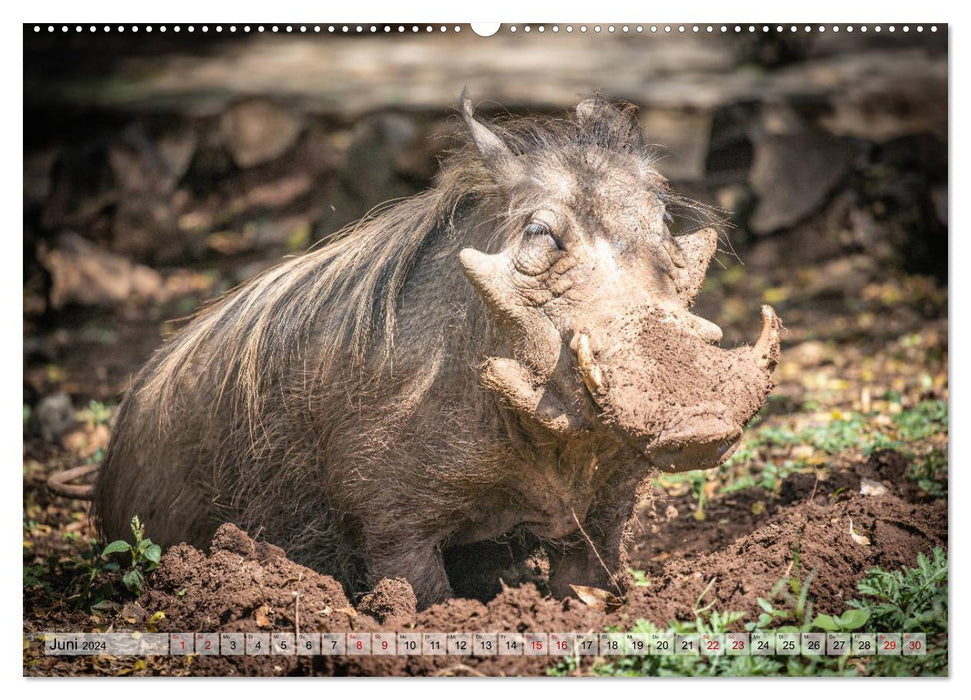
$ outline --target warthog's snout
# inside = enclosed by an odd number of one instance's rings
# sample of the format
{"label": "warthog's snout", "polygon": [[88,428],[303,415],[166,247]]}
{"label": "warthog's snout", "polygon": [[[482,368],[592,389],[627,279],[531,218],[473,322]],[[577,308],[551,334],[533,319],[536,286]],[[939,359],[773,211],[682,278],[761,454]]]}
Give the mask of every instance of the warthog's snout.
{"label": "warthog's snout", "polygon": [[755,345],[728,350],[713,344],[718,340],[717,326],[685,311],[672,311],[671,307],[653,306],[631,309],[615,321],[605,323],[600,329],[576,334],[572,347],[579,376],[602,412],[603,420],[616,428],[657,467],[668,472],[716,467],[730,457],[740,440],[743,428],[759,408],[771,388],[771,374],[779,354],[779,320],[770,306],[762,307],[762,331]]}
{"label": "warthog's snout", "polygon": [[[710,468],[717,466],[729,458],[737,446],[742,434],[741,426],[727,420],[710,415],[704,415],[688,422],[679,430],[663,432],[655,443],[646,450],[653,464],[664,471],[679,471]],[[729,409],[723,408],[723,413],[727,414]]]}

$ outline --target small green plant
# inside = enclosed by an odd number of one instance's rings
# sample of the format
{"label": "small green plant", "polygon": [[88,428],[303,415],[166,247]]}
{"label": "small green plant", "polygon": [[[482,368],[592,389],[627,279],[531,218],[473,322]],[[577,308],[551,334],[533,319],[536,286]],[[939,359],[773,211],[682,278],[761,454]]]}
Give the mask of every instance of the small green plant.
{"label": "small green plant", "polygon": [[23,588],[26,589],[34,587],[41,587],[46,591],[50,591],[50,584],[45,578],[51,571],[50,567],[42,564],[36,565],[23,565]]}
{"label": "small green plant", "polygon": [[850,609],[837,616],[821,614],[816,616],[812,623],[812,628],[819,629],[829,632],[850,632],[859,629],[865,625],[869,619],[869,614],[867,611],[858,609]]}
{"label": "small green plant", "polygon": [[[578,657],[567,657],[547,671],[548,675],[561,676],[583,674],[603,676],[807,676],[864,674],[873,676],[946,675],[948,654],[947,641],[947,556],[942,550],[936,548],[930,556],[918,555],[917,567],[890,572],[880,569],[869,570],[856,586],[863,598],[852,600],[842,615],[813,615],[809,590],[815,571],[802,580],[796,575],[782,580],[758,602],[761,611],[756,620],[743,624],[748,631],[804,632],[817,631],[850,632],[924,632],[928,642],[925,656],[875,656],[862,658],[842,656],[750,656],[656,655],[595,658],[589,665]],[[740,612],[719,612],[710,605],[701,607],[701,601],[709,591],[706,587],[695,606],[695,620],[685,622],[669,622],[666,630],[644,620],[637,620],[629,631],[633,633],[720,634],[736,629],[747,615]],[[607,632],[620,632],[619,628],[608,628]]]}
{"label": "small green plant", "polygon": [[107,425],[109,422],[113,412],[113,409],[96,400],[91,400],[88,404],[86,411],[84,411],[85,419],[96,425],[102,424]]}
{"label": "small green plant", "polygon": [[869,617],[867,628],[878,631],[923,632],[927,640],[926,654],[922,656],[876,656],[869,661],[868,670],[872,675],[894,676],[909,675],[946,675],[948,658],[948,560],[944,550],[936,547],[930,555],[918,554],[916,567],[889,572],[879,568],[870,570],[857,587],[863,597],[849,601],[851,606],[867,613]]}
{"label": "small green plant", "polygon": [[948,428],[948,404],[942,400],[928,400],[920,403],[910,409],[904,409],[898,414],[894,416],[894,424],[904,441],[911,442],[925,438],[941,432],[946,432]]}
{"label": "small green plant", "polygon": [[637,587],[647,587],[652,584],[644,571],[636,569],[630,569],[630,573],[632,577],[633,585]]}
{"label": "small green plant", "polygon": [[132,562],[122,575],[122,583],[128,591],[137,596],[141,594],[145,574],[153,570],[159,563],[161,556],[161,547],[144,536],[144,526],[136,515],[131,522],[131,528],[134,539],[134,545],[122,540],[117,540],[108,544],[101,553],[102,557],[118,554],[129,554]]}
{"label": "small green plant", "polygon": [[696,503],[696,507],[693,516],[696,520],[703,521],[706,517],[705,511],[706,499],[706,494],[705,489],[707,481],[707,475],[703,470],[692,472],[691,487],[691,491]]}
{"label": "small green plant", "polygon": [[85,460],[84,464],[95,464],[99,463],[103,461],[105,452],[104,448],[99,447],[94,453]]}
{"label": "small green plant", "polygon": [[[745,627],[749,631],[772,629],[779,632],[807,632],[813,629],[813,604],[809,597],[809,593],[812,581],[816,573],[815,568],[803,581],[797,575],[779,581],[771,590],[767,598],[761,597],[756,599],[762,611],[755,622],[746,623]],[[794,569],[798,572],[798,549],[794,554]],[[775,607],[777,599],[783,607]]]}
{"label": "small green plant", "polygon": [[948,458],[946,452],[935,448],[924,454],[914,458],[908,470],[907,477],[915,482],[920,489],[931,496],[942,497],[947,494],[948,482]]}
{"label": "small green plant", "polygon": [[116,562],[104,560],[96,542],[92,542],[90,548],[82,552],[79,557],[72,560],[76,572],[68,587],[67,600],[77,608],[99,609],[107,605],[111,607],[111,601],[115,596],[115,591],[110,578],[120,570],[120,565]]}

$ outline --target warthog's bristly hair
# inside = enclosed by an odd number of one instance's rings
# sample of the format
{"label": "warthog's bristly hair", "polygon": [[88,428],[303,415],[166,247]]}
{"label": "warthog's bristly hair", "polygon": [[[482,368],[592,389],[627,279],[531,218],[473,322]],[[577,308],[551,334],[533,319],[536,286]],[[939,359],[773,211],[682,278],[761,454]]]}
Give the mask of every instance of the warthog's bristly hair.
{"label": "warthog's bristly hair", "polygon": [[[493,247],[497,241],[480,239],[507,230],[500,219],[516,214],[500,205],[504,183],[497,183],[475,149],[467,144],[451,155],[434,190],[376,209],[372,214],[334,234],[324,245],[304,255],[287,260],[235,290],[203,311],[153,359],[151,376],[138,388],[144,410],[150,407],[164,423],[183,381],[197,381],[213,372],[222,375],[213,383],[224,393],[232,393],[256,433],[261,398],[302,353],[302,347],[312,337],[325,346],[314,348],[318,366],[305,368],[309,385],[320,381],[319,373],[339,367],[346,372],[361,372],[366,359],[378,344],[383,346],[381,368],[389,361],[394,347],[396,304],[418,259],[437,242],[447,241],[448,248],[470,245]],[[491,126],[516,156],[550,155],[578,168],[588,158],[622,154],[639,158],[647,168],[654,159],[635,125],[636,106],[623,104],[618,107],[598,98],[589,98],[587,118],[567,119],[535,116],[500,120]],[[454,240],[456,216],[469,217],[463,228],[473,239]],[[654,184],[660,193],[668,190],[660,178]]]}

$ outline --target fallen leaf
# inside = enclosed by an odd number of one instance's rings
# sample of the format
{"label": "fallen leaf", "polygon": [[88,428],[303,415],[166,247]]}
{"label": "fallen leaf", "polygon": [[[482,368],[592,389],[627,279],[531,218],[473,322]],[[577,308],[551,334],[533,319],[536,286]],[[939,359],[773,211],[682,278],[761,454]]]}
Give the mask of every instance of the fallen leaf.
{"label": "fallen leaf", "polygon": [[878,481],[865,478],[861,479],[860,491],[861,495],[868,496],[879,496],[886,495],[889,491],[887,487],[882,483]]}
{"label": "fallen leaf", "polygon": [[255,619],[258,627],[266,627],[270,626],[270,621],[268,617],[269,607],[265,605],[261,605],[255,612]]}
{"label": "fallen leaf", "polygon": [[166,618],[164,611],[156,611],[151,617],[148,621],[147,625],[148,631],[153,633],[157,631],[156,625]]}
{"label": "fallen leaf", "polygon": [[582,602],[595,609],[610,612],[620,608],[622,604],[622,600],[608,591],[593,587],[570,584],[570,586],[574,591]]}
{"label": "fallen leaf", "polygon": [[815,452],[814,448],[810,445],[801,444],[794,447],[791,452],[792,459],[803,460],[811,458]]}
{"label": "fallen leaf", "polygon": [[753,515],[760,515],[764,512],[765,508],[765,503],[762,501],[755,501],[751,506],[751,511]]}

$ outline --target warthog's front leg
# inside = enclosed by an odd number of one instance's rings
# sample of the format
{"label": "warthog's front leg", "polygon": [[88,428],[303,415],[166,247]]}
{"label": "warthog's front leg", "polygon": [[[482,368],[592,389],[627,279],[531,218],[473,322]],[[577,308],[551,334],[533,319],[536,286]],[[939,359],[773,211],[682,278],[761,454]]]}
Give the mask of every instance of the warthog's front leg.
{"label": "warthog's front leg", "polygon": [[622,597],[632,585],[627,547],[634,521],[633,514],[635,506],[639,499],[637,484],[639,479],[629,477],[608,485],[604,492],[607,497],[600,500],[581,523],[581,530],[563,547],[550,552],[550,589],[552,594],[559,598],[576,595],[570,585],[590,586],[606,590]]}

